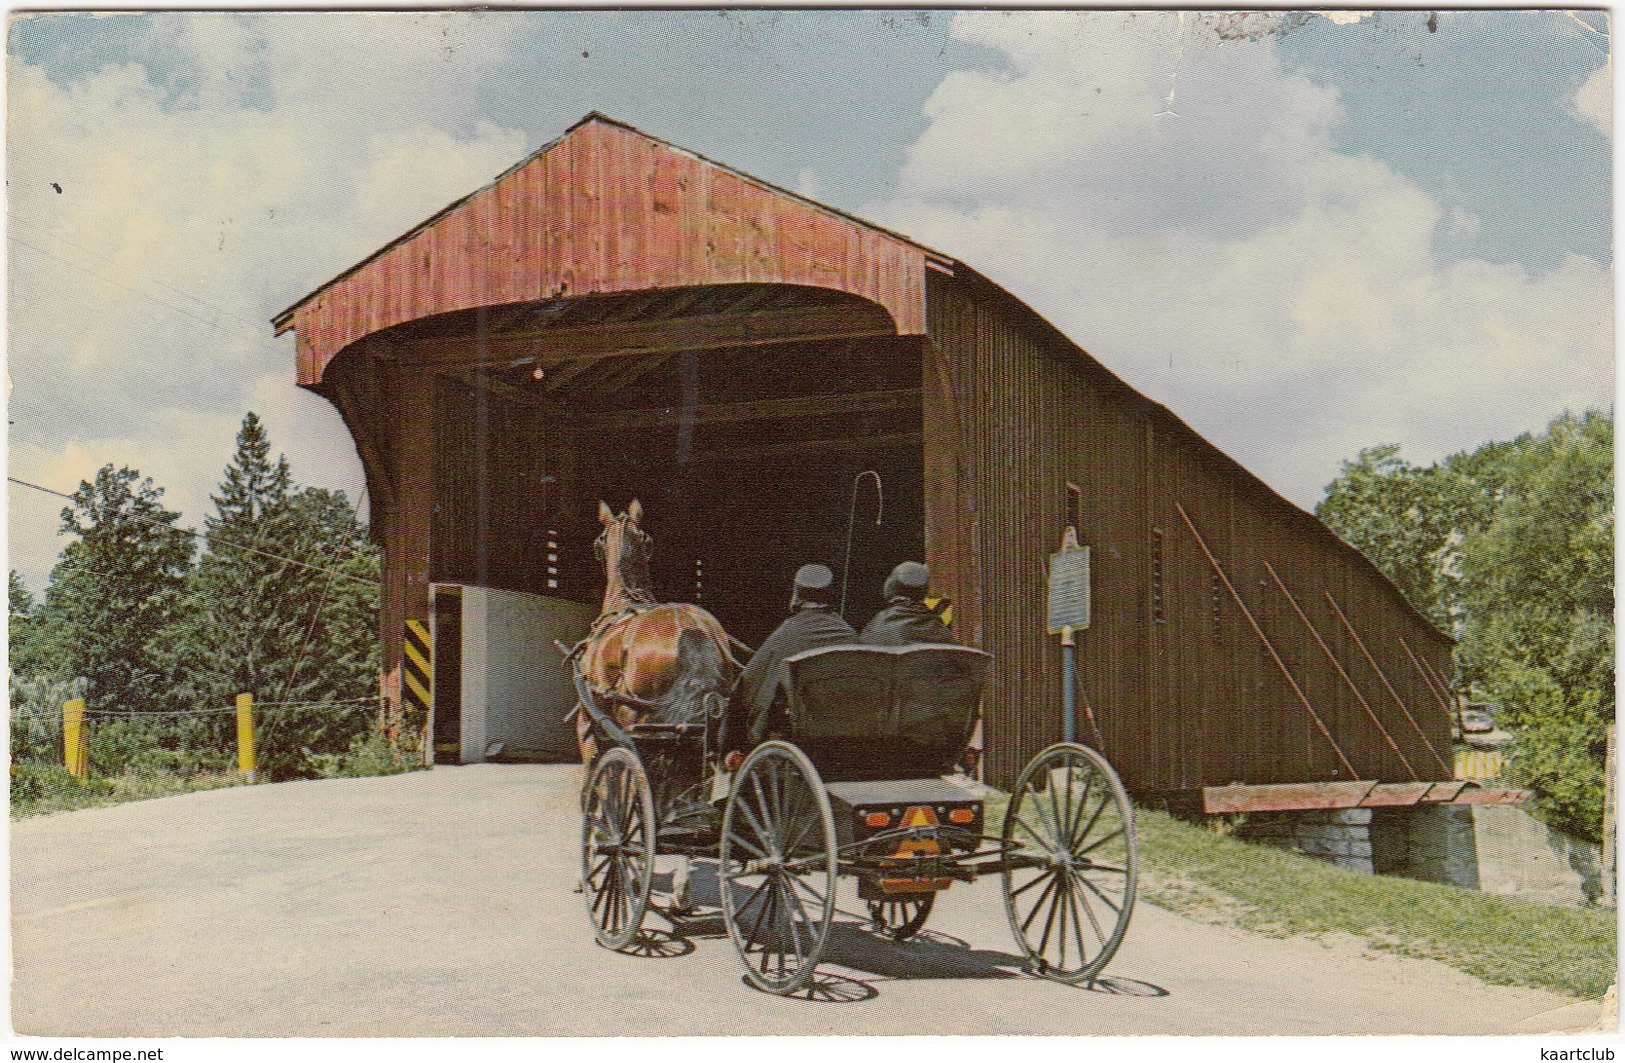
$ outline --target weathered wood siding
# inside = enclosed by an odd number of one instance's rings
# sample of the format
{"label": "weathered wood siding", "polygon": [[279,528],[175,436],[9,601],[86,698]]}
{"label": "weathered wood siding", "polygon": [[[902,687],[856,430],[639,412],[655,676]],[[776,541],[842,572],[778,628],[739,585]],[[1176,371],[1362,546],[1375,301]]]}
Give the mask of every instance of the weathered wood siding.
{"label": "weathered wood siding", "polygon": [[[1079,639],[1079,738],[1102,746],[1132,788],[1142,792],[1227,784],[1330,780],[1350,777],[1204,555],[1181,507],[1361,779],[1409,781],[1404,759],[1424,778],[1447,778],[1427,746],[1448,750],[1448,721],[1398,640],[1446,674],[1451,643],[1414,612],[1369,563],[1161,408],[1136,394],[1008,294],[961,268],[956,278],[932,272],[928,285],[928,355],[926,367],[927,553],[942,586],[959,600],[964,632],[997,659],[985,716],[989,779],[1008,784],[1027,758],[1062,734],[1059,639],[1045,633],[1046,565],[1065,525],[1068,481],[1083,489],[1080,540],[1093,548],[1093,624]],[[1268,562],[1388,731],[1385,739],[1268,573]],[[1328,593],[1342,609],[1419,725],[1411,725],[1333,612]]]}
{"label": "weathered wood siding", "polygon": [[278,332],[296,328],[300,384],[317,384],[333,355],[357,340],[391,326],[445,312],[549,298],[715,284],[776,283],[835,289],[867,299],[888,311],[901,335],[923,333],[923,248],[601,117],[593,115],[529,159],[327,284],[277,318]]}
{"label": "weathered wood siding", "polygon": [[445,377],[436,382],[435,440],[436,500],[433,517],[432,580],[436,582],[468,584],[541,594],[546,592],[547,531],[558,523],[560,465],[556,441],[563,429],[539,409]]}

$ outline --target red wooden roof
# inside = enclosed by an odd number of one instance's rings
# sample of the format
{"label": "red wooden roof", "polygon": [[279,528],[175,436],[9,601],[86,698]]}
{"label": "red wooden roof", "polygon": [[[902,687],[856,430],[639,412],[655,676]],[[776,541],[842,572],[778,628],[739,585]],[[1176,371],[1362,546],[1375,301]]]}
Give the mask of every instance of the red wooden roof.
{"label": "red wooden roof", "polygon": [[850,293],[884,307],[902,336],[925,332],[924,275],[926,259],[942,259],[915,242],[733,170],[593,112],[563,135],[485,187],[450,206],[290,307],[273,320],[278,334],[296,330],[300,384],[319,384],[326,365],[342,348],[371,333],[431,315],[486,306],[595,294],[736,283],[803,285]]}

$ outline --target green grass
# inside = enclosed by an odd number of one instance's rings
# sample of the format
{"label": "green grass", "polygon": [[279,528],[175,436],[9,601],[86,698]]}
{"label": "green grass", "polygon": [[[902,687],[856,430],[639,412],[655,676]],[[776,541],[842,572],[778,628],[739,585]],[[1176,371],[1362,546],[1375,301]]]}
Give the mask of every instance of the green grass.
{"label": "green grass", "polygon": [[[1551,906],[1399,877],[1364,875],[1289,851],[1245,842],[1153,811],[1136,810],[1139,844],[1139,896],[1162,907],[1210,922],[1236,926],[1272,936],[1352,934],[1372,949],[1439,961],[1490,983],[1554,990],[1579,999],[1599,999],[1616,977],[1616,914],[1612,909]],[[1001,794],[987,800],[989,831],[996,833],[1003,820],[1005,799]]]}
{"label": "green grass", "polygon": [[117,804],[245,784],[241,777],[233,773],[200,773],[189,775],[154,773],[126,774],[110,777],[92,775],[84,779],[77,779],[60,766],[25,762],[12,765],[10,815],[14,819]]}
{"label": "green grass", "polygon": [[[76,778],[59,764],[23,760],[11,766],[10,815],[15,819],[248,784],[238,772],[209,766],[188,768],[128,767],[117,775],[104,775],[94,771],[84,779]],[[357,739],[346,752],[337,754],[305,754],[310,772],[316,778],[349,778],[378,776],[423,769],[421,757],[414,746],[392,751],[380,735]]]}

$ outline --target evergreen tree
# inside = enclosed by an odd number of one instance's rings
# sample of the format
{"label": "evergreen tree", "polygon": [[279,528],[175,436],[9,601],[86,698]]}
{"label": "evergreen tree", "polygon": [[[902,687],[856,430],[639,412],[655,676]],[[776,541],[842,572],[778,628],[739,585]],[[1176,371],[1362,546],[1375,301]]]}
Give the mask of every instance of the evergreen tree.
{"label": "evergreen tree", "polygon": [[[238,693],[252,693],[259,703],[347,701],[376,694],[377,553],[343,493],[311,488],[295,490],[285,457],[269,460],[270,443],[258,418],[251,412],[245,419],[207,523],[211,537],[187,588],[180,617],[172,630],[165,659],[175,696],[181,706],[199,708],[230,707]],[[259,750],[262,769],[275,778],[302,773],[307,752],[340,753],[372,726],[371,710],[301,709],[272,704],[260,718]],[[194,741],[230,749],[232,724],[229,716],[201,717]]]}
{"label": "evergreen tree", "polygon": [[193,553],[192,534],[174,526],[179,515],[160,505],[161,490],[134,470],[108,465],[99,470],[93,482],[83,482],[61,514],[63,525],[59,533],[78,537],[64,549],[52,572],[35,631],[47,643],[65,675],[84,677],[88,682],[86,697],[93,709],[144,711],[156,707],[163,690],[153,656],[156,641],[173,616]]}
{"label": "evergreen tree", "polygon": [[8,602],[9,608],[9,615],[12,620],[31,618],[35,605],[34,599],[17,571],[13,568],[9,574]]}
{"label": "evergreen tree", "polygon": [[218,495],[210,495],[217,513],[205,521],[208,532],[233,541],[251,541],[261,530],[260,519],[285,507],[292,482],[286,457],[280,454],[274,463],[269,460],[270,441],[262,423],[256,414],[250,410],[246,415],[237,437],[235,456],[225,469]]}
{"label": "evergreen tree", "polygon": [[307,570],[290,576],[293,585],[285,602],[288,623],[276,663],[281,678],[274,694],[277,700],[300,702],[360,702],[352,708],[317,707],[302,711],[293,708],[267,718],[262,738],[272,768],[286,772],[304,772],[310,754],[342,753],[377,726],[376,704],[370,701],[378,692],[379,555],[343,492],[306,487],[292,495],[275,531],[276,540],[296,558],[328,571]]}
{"label": "evergreen tree", "polygon": [[36,675],[51,671],[56,662],[49,659],[48,647],[41,641],[35,601],[16,570],[11,570],[9,574],[8,603],[8,646],[10,671],[15,676]]}
{"label": "evergreen tree", "polygon": [[287,505],[290,479],[285,458],[269,461],[270,442],[258,417],[250,411],[238,434],[235,454],[224,471],[218,494],[210,495],[216,511],[204,521],[208,532],[203,555],[187,584],[179,616],[166,649],[166,663],[177,707],[198,709],[230,706],[238,693],[247,692],[265,698],[264,690],[271,682],[264,653],[270,631],[280,620],[275,608],[281,574],[291,566],[276,557],[280,543],[272,541],[272,527],[283,518]]}

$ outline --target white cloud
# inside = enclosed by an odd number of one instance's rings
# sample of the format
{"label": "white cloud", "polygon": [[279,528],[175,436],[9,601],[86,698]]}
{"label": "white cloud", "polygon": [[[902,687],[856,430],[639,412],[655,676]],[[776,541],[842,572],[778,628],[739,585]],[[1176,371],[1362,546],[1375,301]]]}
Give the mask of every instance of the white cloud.
{"label": "white cloud", "polygon": [[[133,465],[167,488],[166,502],[200,525],[244,411],[256,408],[304,482],[356,491],[362,477],[347,432],[327,402],[293,387],[293,342],[271,337],[270,315],[458,197],[478,188],[525,154],[525,134],[465,118],[476,111],[481,71],[504,58],[518,24],[472,12],[410,14],[168,14],[149,19],[154,52],[179,60],[111,65],[62,83],[14,57],[9,65],[8,170],[12,230],[9,317],[13,467],[67,491],[107,461]],[[56,500],[34,514],[13,490],[12,559],[37,590],[55,550]]]}
{"label": "white cloud", "polygon": [[[170,407],[151,411],[132,432],[108,436],[76,435],[63,445],[48,446],[13,437],[8,453],[9,475],[56,490],[71,492],[108,463],[134,467],[164,490],[163,505],[182,514],[181,524],[200,529],[204,517],[213,511],[209,496],[218,489],[224,467],[231,460],[243,414],[237,408]],[[351,440],[335,410],[320,397],[292,386],[285,373],[268,375],[253,382],[240,409],[256,411],[264,421],[276,452],[285,453],[300,481],[344,490],[352,502],[363,503],[363,477]],[[56,535],[64,500],[14,485],[8,493],[11,566],[20,570],[32,589],[41,590],[56,553],[64,543]]]}
{"label": "white cloud", "polygon": [[1613,90],[1610,64],[1606,63],[1585,80],[1568,103],[1576,116],[1589,123],[1605,137],[1612,139]]}
{"label": "white cloud", "polygon": [[368,165],[356,175],[356,207],[360,220],[370,229],[400,228],[398,221],[403,215],[418,220],[477,188],[524,156],[526,145],[524,133],[506,130],[487,122],[479,122],[472,140],[460,140],[440,130],[421,126],[372,137]]}
{"label": "white cloud", "polygon": [[822,194],[822,183],[817,173],[809,168],[804,168],[799,171],[793,191],[810,199],[818,199]]}
{"label": "white cloud", "polygon": [[1564,409],[1612,403],[1611,280],[1602,264],[1577,256],[1548,273],[1443,256],[1437,244],[1470,232],[1478,219],[1432,197],[1379,159],[1337,153],[1330,135],[1342,112],[1336,96],[1284,68],[1272,41],[1221,38],[1199,13],[961,13],[954,35],[998,49],[1008,61],[1001,68],[958,72],[944,81],[925,108],[930,124],[911,150],[897,201],[871,209],[876,219],[956,256],[1018,294],[1131,384],[1165,404],[1287,496],[1310,507],[1343,458],[1378,442],[1399,442],[1414,461],[1538,428]]}

